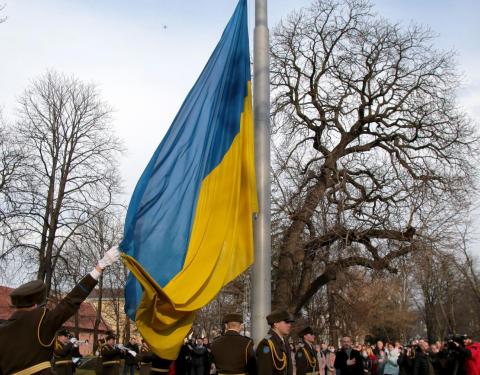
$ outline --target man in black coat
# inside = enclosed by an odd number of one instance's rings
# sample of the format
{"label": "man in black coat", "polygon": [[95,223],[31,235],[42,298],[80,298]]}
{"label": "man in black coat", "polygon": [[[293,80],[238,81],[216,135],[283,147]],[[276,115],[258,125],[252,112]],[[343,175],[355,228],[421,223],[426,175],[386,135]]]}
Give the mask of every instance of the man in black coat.
{"label": "man in black coat", "polygon": [[337,352],[335,359],[334,366],[340,373],[340,375],[363,375],[363,367],[362,358],[360,352],[352,348],[352,342],[350,337],[346,336],[341,339],[341,343],[342,347],[341,350]]}

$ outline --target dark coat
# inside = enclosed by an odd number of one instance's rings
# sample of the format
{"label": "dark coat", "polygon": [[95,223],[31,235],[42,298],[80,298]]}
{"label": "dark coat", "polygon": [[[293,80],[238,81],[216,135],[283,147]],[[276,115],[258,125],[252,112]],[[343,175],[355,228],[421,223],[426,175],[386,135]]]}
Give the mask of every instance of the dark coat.
{"label": "dark coat", "polygon": [[55,371],[57,375],[69,375],[73,374],[73,368],[72,357],[75,352],[75,348],[73,344],[69,341],[63,345],[57,338],[55,345],[54,354],[54,365]]}
{"label": "dark coat", "polygon": [[[137,358],[128,353],[126,353],[125,358],[125,365],[129,365],[131,366],[136,364],[137,360]],[[131,350],[138,354],[139,352],[139,350],[138,345],[129,343],[125,344],[127,345],[123,345],[130,350]]]}
{"label": "dark coat", "polygon": [[[44,307],[39,307],[32,310],[18,310],[6,321],[0,324],[0,374],[12,374],[43,362],[50,361],[53,355],[55,334],[61,327],[66,320],[73,316],[87,296],[98,282],[87,274],[56,307],[50,310]],[[52,374],[52,369],[44,369],[40,374]],[[38,329],[40,334],[37,334]]]}
{"label": "dark coat", "polygon": [[249,338],[244,336],[233,330],[227,330],[224,335],[217,338],[213,342],[211,346],[212,357],[217,369],[218,373],[227,374],[234,374],[247,373],[251,375],[256,375],[256,363],[255,354],[253,348],[253,341]]}
{"label": "dark coat", "polygon": [[434,369],[431,360],[430,356],[428,354],[421,352],[417,352],[414,362],[413,375],[435,375]]}
{"label": "dark coat", "polygon": [[304,342],[302,347],[298,349],[295,355],[296,367],[296,375],[304,375],[308,373],[317,372],[319,371],[317,360],[317,354],[315,349],[309,344]]}
{"label": "dark coat", "polygon": [[[336,356],[334,366],[336,369],[340,370],[340,375],[363,375],[364,371],[363,366],[363,362],[362,357],[359,351],[352,349],[349,356],[346,351],[342,349],[336,353]],[[346,361],[349,360],[355,359],[355,364],[348,366]]]}
{"label": "dark coat", "polygon": [[108,344],[104,344],[101,349],[102,367],[102,375],[118,375],[120,370],[121,360],[124,356],[124,353],[118,348],[114,346]]}
{"label": "dark coat", "polygon": [[142,347],[139,352],[138,358],[139,366],[140,364],[140,369],[139,371],[140,375],[146,375],[150,374],[151,363],[153,359],[154,354],[151,350],[144,347]]}
{"label": "dark coat", "polygon": [[[270,330],[266,337],[260,341],[256,351],[257,363],[257,371],[258,375],[293,375],[293,368],[290,348],[286,339],[284,340],[272,330]],[[272,347],[274,351],[271,350]]]}

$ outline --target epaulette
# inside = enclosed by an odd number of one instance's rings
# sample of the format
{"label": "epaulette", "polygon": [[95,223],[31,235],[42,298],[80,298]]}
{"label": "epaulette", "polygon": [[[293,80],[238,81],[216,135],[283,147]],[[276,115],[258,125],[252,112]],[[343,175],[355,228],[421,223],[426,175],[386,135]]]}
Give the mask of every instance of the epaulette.
{"label": "epaulette", "polygon": [[299,343],[298,346],[299,344],[299,348],[304,348],[305,347],[304,343]]}
{"label": "epaulette", "polygon": [[265,337],[266,340],[270,340],[272,338],[271,334],[267,334]]}

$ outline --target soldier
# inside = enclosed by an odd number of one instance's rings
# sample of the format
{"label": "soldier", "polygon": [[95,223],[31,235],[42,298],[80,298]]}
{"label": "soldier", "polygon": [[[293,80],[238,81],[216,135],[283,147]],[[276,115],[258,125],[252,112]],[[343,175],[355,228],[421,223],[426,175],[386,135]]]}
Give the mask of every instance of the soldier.
{"label": "soldier", "polygon": [[69,375],[73,374],[73,366],[72,357],[75,349],[73,343],[69,339],[69,332],[66,330],[60,330],[57,334],[57,338],[55,343],[54,354],[54,365],[55,371],[57,375]]}
{"label": "soldier", "polygon": [[232,313],[224,315],[225,334],[215,339],[211,345],[211,350],[214,362],[216,366],[219,375],[228,374],[243,374],[256,375],[256,362],[252,339],[241,335],[240,332],[242,327],[243,319],[241,314]]}
{"label": "soldier", "polygon": [[0,324],[0,374],[34,374],[38,373],[51,375],[52,371],[50,362],[53,355],[56,331],[79,309],[81,304],[95,286],[104,268],[119,259],[120,254],[116,246],[107,252],[92,271],[82,279],[64,299],[53,309],[49,310],[45,307],[46,289],[44,282],[39,280],[29,282],[12,291],[10,295],[11,301],[14,311],[11,317],[6,321]]}
{"label": "soldier", "polygon": [[115,346],[115,335],[110,335],[106,337],[106,343],[102,347],[101,351],[102,363],[102,375],[119,375],[120,371],[121,360],[124,355],[124,351]]}
{"label": "soldier", "polygon": [[152,356],[152,362],[150,370],[150,374],[153,375],[159,375],[159,373],[164,373],[168,374],[170,370],[170,366],[172,362],[171,360],[164,359],[154,354]]}
{"label": "soldier", "polygon": [[291,330],[291,325],[294,321],[288,312],[283,311],[275,311],[268,315],[266,319],[271,328],[265,338],[261,340],[256,350],[257,364],[257,369],[258,375],[292,375],[293,371],[291,352],[287,339]]}
{"label": "soldier", "polygon": [[142,343],[139,354],[139,359],[138,357],[140,368],[140,375],[146,375],[150,374],[151,363],[153,358],[153,354],[149,347],[147,343],[142,339]]}
{"label": "soldier", "polygon": [[302,340],[301,347],[297,351],[295,355],[296,367],[296,375],[311,375],[318,374],[318,366],[316,357],[317,355],[316,351],[314,347],[315,340],[315,336],[311,327],[306,327],[298,333]]}

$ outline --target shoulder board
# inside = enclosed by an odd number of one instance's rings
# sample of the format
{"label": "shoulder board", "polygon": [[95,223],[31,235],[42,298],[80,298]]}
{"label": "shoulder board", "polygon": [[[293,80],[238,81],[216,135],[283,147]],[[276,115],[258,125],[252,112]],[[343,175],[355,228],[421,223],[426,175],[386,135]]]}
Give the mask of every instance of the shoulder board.
{"label": "shoulder board", "polygon": [[265,337],[266,340],[270,340],[272,338],[271,334],[267,334]]}
{"label": "shoulder board", "polygon": [[299,343],[299,347],[302,348],[306,347],[305,346],[305,344],[303,343]]}

